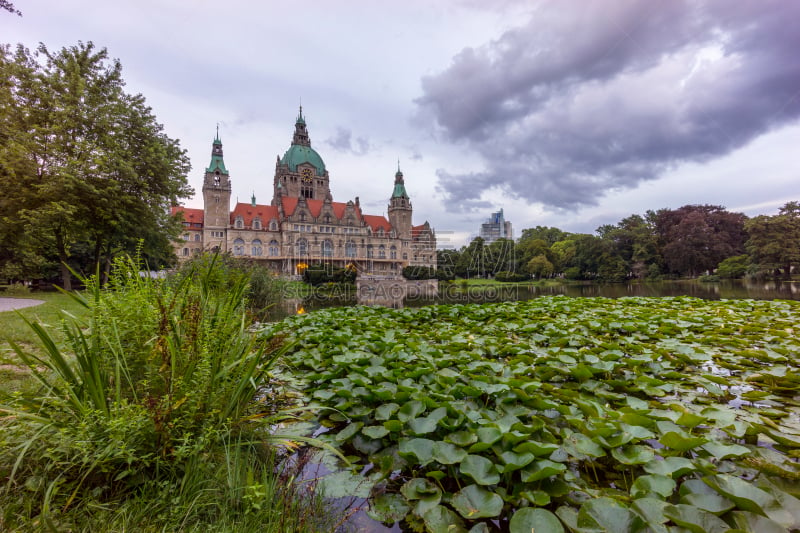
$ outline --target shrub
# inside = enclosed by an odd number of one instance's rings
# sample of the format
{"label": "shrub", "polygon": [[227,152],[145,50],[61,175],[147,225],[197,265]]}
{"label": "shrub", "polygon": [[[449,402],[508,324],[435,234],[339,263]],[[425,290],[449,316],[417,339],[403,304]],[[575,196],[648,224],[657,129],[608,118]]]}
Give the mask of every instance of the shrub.
{"label": "shrub", "polygon": [[515,272],[501,271],[495,274],[495,280],[502,282],[518,282],[530,280],[529,276]]}
{"label": "shrub", "polygon": [[720,262],[716,271],[717,277],[725,279],[741,278],[747,273],[750,266],[749,255],[740,255],[736,256],[730,257]]}
{"label": "shrub", "polygon": [[355,268],[335,268],[329,264],[315,264],[307,267],[303,272],[303,281],[314,286],[322,285],[328,283],[354,283],[356,278],[357,272]]}
{"label": "shrub", "polygon": [[25,296],[30,295],[31,291],[30,287],[22,283],[12,283],[6,287],[4,294],[6,296],[12,297],[17,296]]}
{"label": "shrub", "polygon": [[[288,416],[280,412],[282,394],[267,374],[284,350],[280,338],[265,343],[251,335],[244,300],[249,286],[244,275],[225,280],[224,263],[213,260],[200,263],[173,281],[139,276],[139,265],[131,259],[116,260],[108,287],[102,288],[96,277],[83,279],[88,293],[72,296],[89,310],[90,320],[85,324],[73,319],[62,324],[68,350],[61,349],[41,324],[29,323],[44,347],[42,357],[13,347],[43,387],[39,393],[12,397],[0,410],[12,415],[0,420],[0,475],[7,483],[0,495],[0,529],[16,530],[38,522],[53,530],[79,529],[109,510],[145,498],[161,514],[163,529],[182,529],[191,521],[212,523],[259,509],[272,509],[275,490],[249,501],[244,498],[247,487],[266,483],[275,475],[271,441],[286,439],[269,433],[270,427]],[[147,512],[141,520],[154,520]]]}

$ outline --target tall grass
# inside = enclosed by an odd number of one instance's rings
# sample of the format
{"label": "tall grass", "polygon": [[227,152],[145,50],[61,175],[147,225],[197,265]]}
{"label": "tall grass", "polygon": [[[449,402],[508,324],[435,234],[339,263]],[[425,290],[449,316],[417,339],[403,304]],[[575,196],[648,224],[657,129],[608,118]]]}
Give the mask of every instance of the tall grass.
{"label": "tall grass", "polygon": [[265,343],[247,331],[250,324],[245,308],[248,277],[239,276],[219,284],[219,266],[214,259],[170,281],[138,276],[138,262],[129,258],[116,261],[109,284],[102,288],[96,277],[84,279],[85,293],[71,295],[87,312],[87,321],[72,317],[62,323],[65,350],[40,323],[27,322],[43,347],[35,353],[12,343],[17,355],[29,368],[42,387],[33,394],[16,393],[5,399],[0,409],[6,416],[0,420],[0,507],[0,530],[157,530],[306,531],[321,524],[311,519],[317,499],[301,485],[276,484],[274,442],[287,442],[268,429],[288,416],[278,410],[281,400],[269,382],[269,371],[284,351],[280,338]]}

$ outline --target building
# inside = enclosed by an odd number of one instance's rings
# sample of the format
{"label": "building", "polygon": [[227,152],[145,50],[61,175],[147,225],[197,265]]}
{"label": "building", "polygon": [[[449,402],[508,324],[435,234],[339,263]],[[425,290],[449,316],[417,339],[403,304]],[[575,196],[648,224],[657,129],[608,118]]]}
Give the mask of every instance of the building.
{"label": "building", "polygon": [[480,233],[479,235],[487,244],[502,238],[513,240],[513,232],[511,222],[504,219],[503,210],[501,208],[500,212],[492,213],[491,218],[481,225]]}
{"label": "building", "polygon": [[322,263],[340,267],[352,266],[362,273],[391,276],[400,274],[403,267],[416,265],[436,268],[436,235],[428,222],[416,226],[412,224],[412,205],[405,187],[403,174],[398,165],[388,206],[388,216],[363,214],[358,197],[345,203],[332,201],[329,173],[322,158],[312,147],[301,106],[291,144],[283,157],[277,156],[271,204],[258,204],[254,195],[249,203],[239,202],[230,210],[232,180],[224,161],[222,144],[218,132],[212,144],[211,161],[205,172],[202,190],[204,209],[173,207],[173,213],[182,213],[184,230],[180,241],[175,243],[176,253],[181,261],[203,251],[219,251],[261,262],[280,273],[297,275],[308,265]]}

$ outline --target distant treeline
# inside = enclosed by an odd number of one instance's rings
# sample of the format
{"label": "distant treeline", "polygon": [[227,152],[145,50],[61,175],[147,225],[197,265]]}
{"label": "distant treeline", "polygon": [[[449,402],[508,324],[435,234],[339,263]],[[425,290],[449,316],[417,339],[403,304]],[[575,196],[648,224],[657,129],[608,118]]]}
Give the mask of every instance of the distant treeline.
{"label": "distant treeline", "polygon": [[800,202],[789,202],[782,207],[778,215],[748,218],[745,214],[727,211],[724,207],[712,205],[688,205],[675,209],[650,210],[643,215],[631,215],[618,223],[599,226],[595,235],[570,233],[557,228],[539,226],[524,230],[516,242],[502,238],[487,245],[480,237],[458,250],[442,250],[438,252],[438,277],[442,279],[477,277],[492,277],[510,281],[533,278],[564,277],[569,279],[617,282],[633,279],[654,279],[689,277],[713,273],[722,278],[732,278],[750,275],[791,277],[792,268],[800,264]]}

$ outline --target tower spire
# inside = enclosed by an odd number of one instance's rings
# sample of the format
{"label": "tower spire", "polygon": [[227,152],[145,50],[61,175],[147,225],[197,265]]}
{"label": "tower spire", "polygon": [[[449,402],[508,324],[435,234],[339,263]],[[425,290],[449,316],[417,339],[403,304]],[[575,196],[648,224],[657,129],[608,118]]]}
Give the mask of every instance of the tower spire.
{"label": "tower spire", "polygon": [[293,145],[310,146],[310,140],[307,129],[305,119],[302,112],[302,104],[299,107],[299,113],[296,120],[295,130],[292,143]]}

